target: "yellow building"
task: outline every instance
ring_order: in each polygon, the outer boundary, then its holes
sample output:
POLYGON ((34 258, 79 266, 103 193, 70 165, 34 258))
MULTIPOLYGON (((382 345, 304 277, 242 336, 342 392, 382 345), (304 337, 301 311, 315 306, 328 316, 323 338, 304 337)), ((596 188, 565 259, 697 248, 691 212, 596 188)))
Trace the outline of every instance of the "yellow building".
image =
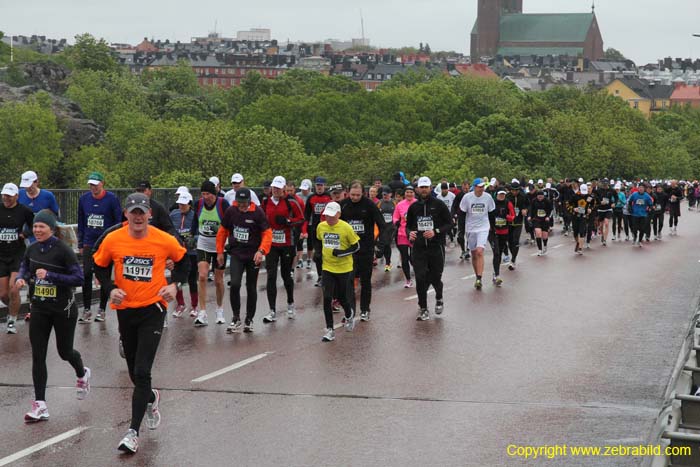
POLYGON ((669 85, 663 85, 645 82, 635 77, 626 77, 613 80, 606 88, 607 92, 611 95, 621 98, 633 108, 638 110, 649 118, 654 112, 664 111, 670 107, 670 98, 673 91, 673 87, 669 85))

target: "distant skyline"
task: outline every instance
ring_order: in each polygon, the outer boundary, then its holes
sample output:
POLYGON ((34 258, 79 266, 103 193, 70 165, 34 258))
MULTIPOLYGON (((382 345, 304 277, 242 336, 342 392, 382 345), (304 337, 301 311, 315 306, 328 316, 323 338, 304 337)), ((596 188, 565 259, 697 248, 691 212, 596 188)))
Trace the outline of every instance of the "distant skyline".
MULTIPOLYGON (((2 6, 0 29, 7 34, 40 35, 72 41, 75 35, 88 32, 107 41, 138 44, 144 37, 175 41, 189 41, 191 37, 207 35, 217 23, 217 33, 234 38, 237 31, 258 27, 271 29, 273 37, 283 43, 287 41, 319 41, 329 39, 347 40, 361 37, 360 9, 364 17, 365 35, 375 47, 418 46, 420 42, 430 44, 431 50, 452 50, 469 55, 469 34, 476 18, 476 0, 444 0, 437 2, 422 0, 359 0, 352 2, 333 0, 301 0, 295 3, 278 0, 269 0, 263 4, 230 2, 215 0, 202 4, 179 0, 123 0, 106 4, 84 0, 67 1, 51 0, 26 0, 22 2, 9 2, 2 6)), ((692 33, 700 33, 700 0, 673 0, 667 4, 650 0, 596 0, 596 12, 606 48, 614 47, 640 65, 668 56, 694 59, 700 57, 700 38, 692 37, 692 33)), ((524 13, 590 12, 592 0, 524 0, 524 13)))

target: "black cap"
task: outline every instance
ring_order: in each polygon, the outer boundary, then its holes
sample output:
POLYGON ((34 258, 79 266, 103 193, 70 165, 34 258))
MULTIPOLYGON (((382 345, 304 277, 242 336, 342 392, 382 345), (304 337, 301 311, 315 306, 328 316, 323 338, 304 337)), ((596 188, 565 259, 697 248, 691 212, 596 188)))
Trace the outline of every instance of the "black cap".
POLYGON ((124 206, 125 210, 129 213, 136 209, 139 209, 146 213, 150 210, 150 201, 148 197, 142 193, 134 193, 129 195, 126 199, 124 206))
POLYGON ((381 190, 382 192, 382 194, 391 194, 392 192, 391 188, 387 186, 383 186, 381 190))
POLYGON ((409 190, 415 192, 415 189, 413 185, 409 184, 404 187, 404 193, 409 190))
POLYGON ((236 191, 235 196, 235 201, 239 202, 242 201, 250 201, 251 199, 251 193, 249 189, 244 187, 236 191))
POLYGON ((544 196, 545 194, 543 190, 538 190, 536 194, 538 196, 544 196))
POLYGON ((337 182, 337 183, 332 184, 328 189, 328 191, 332 193, 332 192, 343 191, 344 189, 344 187, 342 183, 337 182))
POLYGON ((152 189, 152 187, 149 181, 145 180, 146 181, 141 181, 136 185, 136 189, 137 191, 141 191, 147 189, 152 189))
POLYGON ((442 182, 440 188, 441 186, 441 190, 448 190, 449 188, 449 187, 448 183, 446 183, 442 182))
POLYGON ((272 181, 268 180, 267 180, 263 182, 263 187, 266 188, 270 188, 272 183, 272 181))
POLYGON ((204 182, 203 182, 201 186, 201 193, 210 193, 216 195, 217 191, 216 187, 214 183, 208 180, 204 182))
POLYGON ((510 188, 513 190, 519 190, 520 188, 520 183, 518 181, 514 181, 513 183, 512 181, 510 188))

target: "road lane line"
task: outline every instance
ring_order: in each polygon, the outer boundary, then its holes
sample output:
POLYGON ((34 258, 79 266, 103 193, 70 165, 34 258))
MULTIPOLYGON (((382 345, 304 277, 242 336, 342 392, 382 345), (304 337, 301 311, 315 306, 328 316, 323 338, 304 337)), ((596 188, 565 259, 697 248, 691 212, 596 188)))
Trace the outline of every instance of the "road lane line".
POLYGON ((259 360, 268 356, 272 352, 267 352, 246 359, 234 364, 211 373, 192 380, 191 382, 195 383, 199 383, 217 377, 226 373, 240 368, 247 365, 255 362, 259 360))
POLYGON ((16 461, 52 445, 74 436, 88 429, 90 427, 79 427, 29 447, 9 456, 0 459, 0 466, 4 466, 16 461))
POLYGON ((560 248, 564 246, 563 244, 559 244, 555 246, 551 249, 556 249, 560 248))
POLYGON ((333 329, 336 330, 341 328, 344 327, 344 323, 342 323, 342 320, 341 322, 335 325, 334 325, 333 329))
POLYGON ((474 274, 466 276, 465 276, 460 279, 464 280, 468 280, 474 278, 476 278, 476 275, 474 274))

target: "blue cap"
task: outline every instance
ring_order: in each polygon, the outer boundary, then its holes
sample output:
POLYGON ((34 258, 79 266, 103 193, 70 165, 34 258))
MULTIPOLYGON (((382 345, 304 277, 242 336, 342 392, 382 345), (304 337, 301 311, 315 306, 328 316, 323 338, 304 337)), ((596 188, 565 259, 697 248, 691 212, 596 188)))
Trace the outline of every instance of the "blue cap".
POLYGON ((485 182, 481 179, 483 178, 476 178, 473 182, 473 186, 485 186, 485 182))
POLYGON ((315 178, 315 184, 326 184, 326 179, 322 177, 319 176, 315 178))

